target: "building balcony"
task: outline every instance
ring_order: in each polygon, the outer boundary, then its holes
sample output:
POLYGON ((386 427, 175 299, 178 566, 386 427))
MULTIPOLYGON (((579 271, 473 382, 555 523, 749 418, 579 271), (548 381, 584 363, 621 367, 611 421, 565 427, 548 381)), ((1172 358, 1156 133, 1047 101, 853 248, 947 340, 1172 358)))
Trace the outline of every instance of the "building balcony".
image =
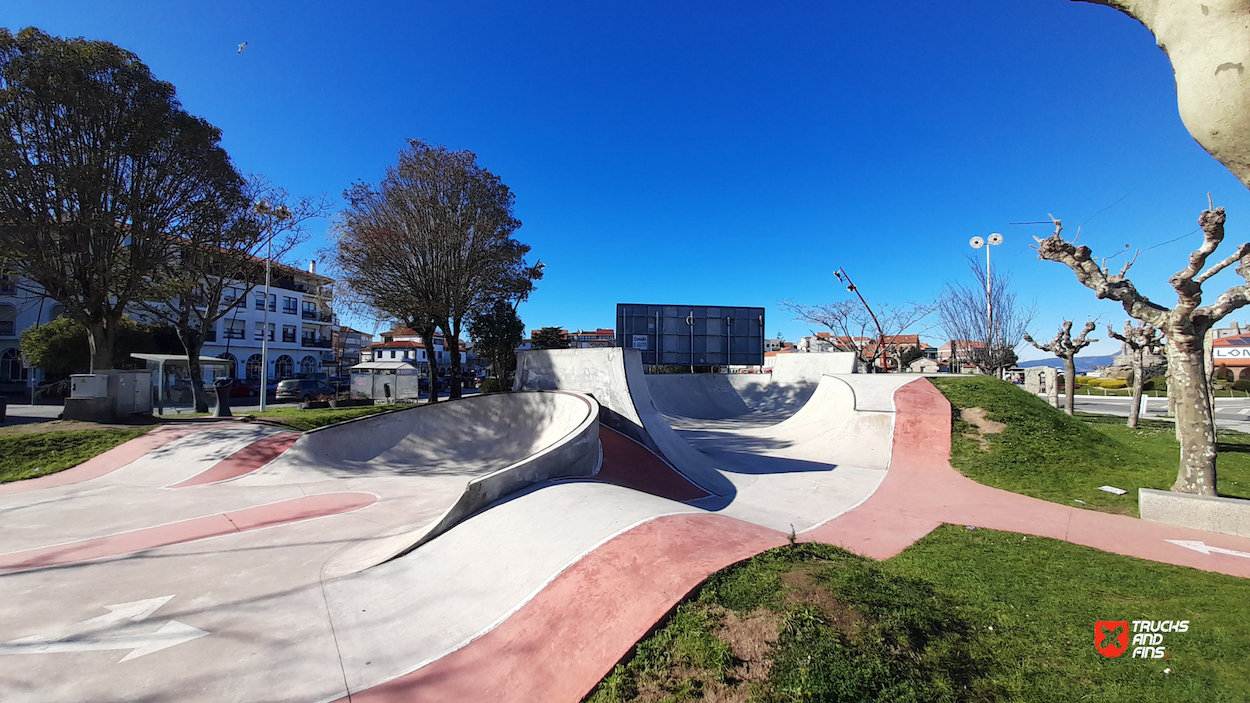
POLYGON ((317 320, 318 316, 316 312, 308 310, 304 310, 302 313, 302 319, 311 320, 317 320))
POLYGON ((333 313, 320 313, 318 316, 319 321, 324 323, 328 323, 333 321, 333 313))
POLYGON ((282 342, 287 343, 294 343, 296 340, 295 335, 292 331, 292 333, 282 333, 282 342))
POLYGON ((328 339, 317 339, 309 337, 304 337, 301 341, 301 346, 307 348, 319 348, 330 349, 332 346, 332 342, 328 339))

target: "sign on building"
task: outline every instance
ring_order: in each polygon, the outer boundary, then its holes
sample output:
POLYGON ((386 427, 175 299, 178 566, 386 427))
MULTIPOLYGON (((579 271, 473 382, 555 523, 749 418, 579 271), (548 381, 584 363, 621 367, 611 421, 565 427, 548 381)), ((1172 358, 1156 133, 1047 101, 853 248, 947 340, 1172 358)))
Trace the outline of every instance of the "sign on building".
POLYGON ((640 349, 644 365, 682 365, 689 366, 762 365, 764 350, 764 307, 689 306, 634 304, 617 304, 616 345, 620 347, 640 349))

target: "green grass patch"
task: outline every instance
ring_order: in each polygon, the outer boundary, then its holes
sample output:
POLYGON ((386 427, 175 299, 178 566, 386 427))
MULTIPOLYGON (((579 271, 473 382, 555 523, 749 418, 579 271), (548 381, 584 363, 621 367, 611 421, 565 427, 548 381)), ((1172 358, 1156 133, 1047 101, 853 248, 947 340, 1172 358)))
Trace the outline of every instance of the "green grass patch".
POLYGON ((275 409, 248 413, 241 416, 255 419, 301 431, 305 431, 389 410, 416 407, 410 404, 392 404, 339 408, 322 408, 302 410, 296 407, 275 409))
POLYGON ((1004 532, 944 526, 889 561, 879 563, 828 545, 808 544, 776 549, 712 575, 692 600, 679 606, 669 623, 638 645, 632 658, 614 669, 586 699, 594 703, 709 700, 784 703, 792 701, 1012 701, 1097 702, 1243 701, 1250 697, 1250 610, 1244 607, 1246 580, 1105 553, 1059 541, 1004 532), (1095 620, 1191 620, 1188 633, 1163 636, 1168 659, 1104 658, 1092 646, 1095 620))
MULTIPOLYGON (((958 470, 979 483, 1066 505, 1138 516, 1138 488, 1168 490, 1177 478, 1179 450, 1172 423, 1143 419, 1136 430, 1127 429, 1125 418, 1080 413, 1073 418, 1013 384, 984 376, 980 377, 930 379, 952 404, 951 464, 958 470), (983 434, 960 417, 960 410, 981 408, 988 419, 1006 425, 1002 432, 983 434), (1121 496, 1096 490, 1105 484, 1129 491, 1121 496)), ((1225 496, 1250 498, 1250 434, 1221 430, 1218 434, 1219 448, 1218 490, 1225 496)))
POLYGON ((55 473, 72 467, 149 431, 151 426, 121 429, 67 430, 0 435, 0 483, 6 483, 55 473))

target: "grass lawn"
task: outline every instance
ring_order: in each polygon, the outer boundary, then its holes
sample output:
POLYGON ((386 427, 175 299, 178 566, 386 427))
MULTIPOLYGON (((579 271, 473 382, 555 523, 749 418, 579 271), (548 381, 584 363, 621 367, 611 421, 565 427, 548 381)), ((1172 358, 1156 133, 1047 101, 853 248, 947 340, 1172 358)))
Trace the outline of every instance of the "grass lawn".
POLYGON ((392 404, 341 408, 323 408, 302 410, 296 407, 272 409, 261 412, 240 413, 240 417, 248 417, 300 431, 305 431, 355 418, 390 410, 414 407, 414 405, 392 404))
MULTIPOLYGON (((1136 431, 1128 429, 1123 418, 1082 413, 1073 418, 1013 384, 981 376, 962 378, 935 378, 930 380, 947 397, 954 411, 951 444, 951 465, 980 483, 1062 504, 1138 516, 1138 488, 1169 489, 1176 479, 1179 463, 1179 449, 1171 422, 1143 420, 1136 431), (982 408, 987 419, 1005 424, 1001 432, 978 435, 976 427, 960 419, 961 409, 982 408), (1096 490, 1105 484, 1129 491, 1121 496, 1096 490), (1073 499, 1085 501, 1083 507, 1073 499)), ((1225 496, 1250 498, 1250 434, 1219 430, 1218 490, 1225 496)))
POLYGON ((50 474, 70 468, 149 431, 152 426, 120 429, 116 428, 28 432, 0 435, 0 484, 50 474))
POLYGON ((1250 608, 1245 608, 1246 580, 1116 555, 1058 541, 1003 532, 945 525, 889 561, 876 562, 828 545, 810 544, 776 549, 712 575, 693 599, 680 606, 665 626, 638 644, 633 658, 615 668, 586 699, 594 703, 712 700, 775 703, 798 701, 880 702, 1019 701, 1161 703, 1179 701, 1250 701, 1250 608), (1105 658, 1093 648, 1095 620, 1190 620, 1188 633, 1163 635, 1167 659, 1105 658))

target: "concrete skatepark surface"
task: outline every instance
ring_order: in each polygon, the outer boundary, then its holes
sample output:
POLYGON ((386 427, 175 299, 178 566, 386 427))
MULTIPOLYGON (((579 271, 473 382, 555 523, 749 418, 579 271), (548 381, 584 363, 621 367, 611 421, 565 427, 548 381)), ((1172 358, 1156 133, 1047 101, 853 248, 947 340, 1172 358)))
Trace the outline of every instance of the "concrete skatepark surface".
POLYGON ((644 376, 629 353, 616 350, 522 353, 518 386, 556 392, 494 395, 367 418, 299 435, 263 426, 232 423, 161 428, 31 488, 0 487, 0 525, 6 538, 0 560, 0 700, 12 701, 577 701, 707 574, 785 542, 792 528, 800 539, 829 541, 878 558, 892 555, 944 521, 1044 534, 1146 558, 1250 576, 1234 557, 1200 553, 1167 543, 1165 539, 1205 539, 1208 545, 1250 552, 1250 540, 1172 528, 1144 534, 1137 520, 1071 509, 979 486, 948 468, 950 407, 931 385, 915 376, 818 375, 815 381, 644 376), (409 550, 459 505, 466 507, 433 538, 409 550))

